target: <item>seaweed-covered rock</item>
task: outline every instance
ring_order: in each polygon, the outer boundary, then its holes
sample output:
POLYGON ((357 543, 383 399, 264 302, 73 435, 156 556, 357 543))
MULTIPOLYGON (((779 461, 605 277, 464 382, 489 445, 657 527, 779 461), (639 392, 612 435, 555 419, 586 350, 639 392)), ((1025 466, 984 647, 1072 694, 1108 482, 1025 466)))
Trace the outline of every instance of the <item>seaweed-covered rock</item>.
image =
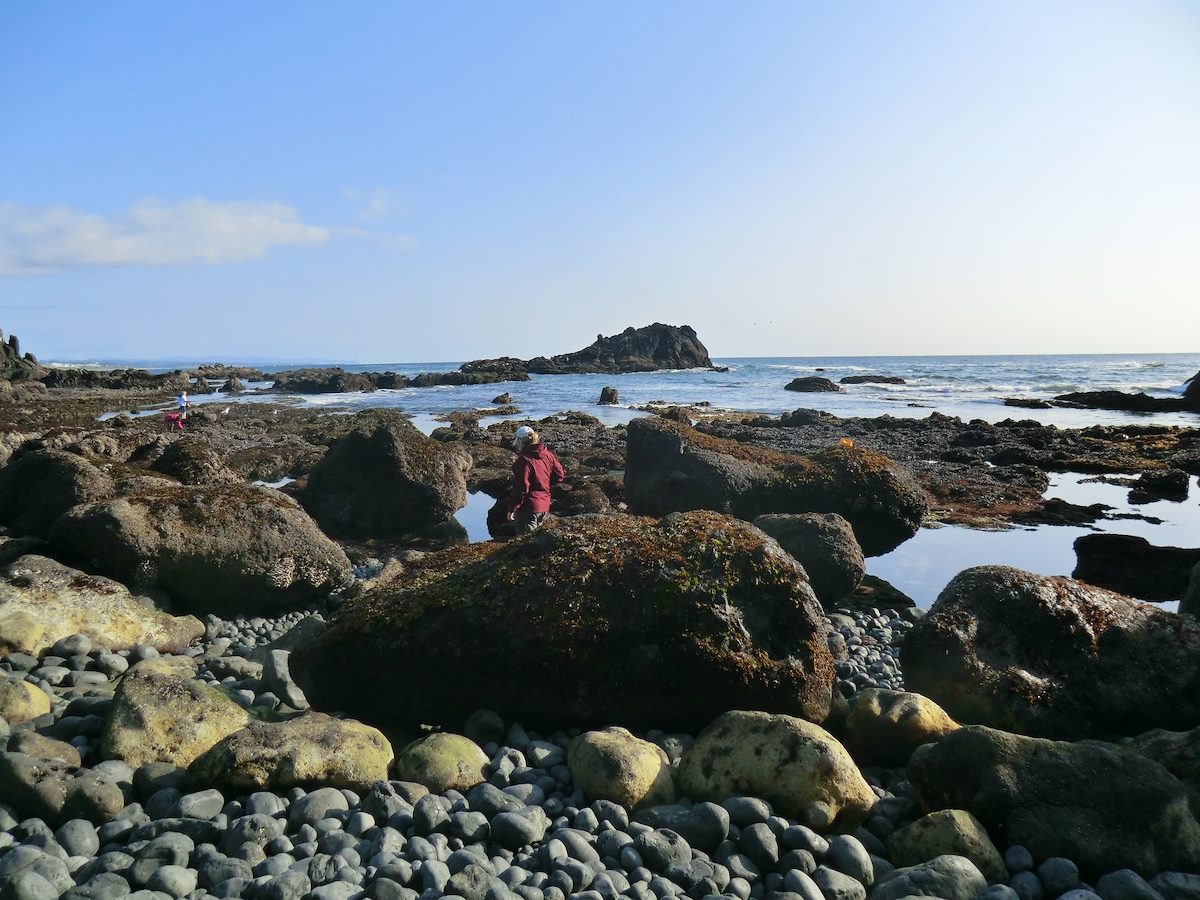
POLYGON ((999 846, 1019 844, 1028 848, 1037 860, 1061 855, 1076 862, 1088 877, 1125 866, 1145 875, 1168 870, 1197 871, 1200 866, 1200 821, 1183 784, 1163 766, 1136 753, 1125 753, 1099 742, 1071 743, 1028 737, 970 725, 914 752, 906 771, 925 810, 965 809, 981 821, 999 846))
POLYGON ((1151 544, 1143 537, 1119 534, 1096 533, 1084 535, 1076 539, 1074 545, 1077 562, 1071 577, 1109 590, 1150 601, 1177 600, 1186 592, 1191 570, 1200 563, 1200 548, 1159 547, 1151 544))
POLYGON ((353 720, 336 719, 324 714, 310 712, 296 718, 279 722, 254 722, 222 739, 194 760, 188 768, 188 778, 193 784, 222 789, 230 793, 248 793, 256 791, 282 791, 293 787, 317 785, 363 790, 376 782, 386 780, 393 755, 390 743, 378 730, 353 720))
POLYGON ((155 471, 168 475, 187 485, 235 483, 243 480, 226 466, 215 450, 203 438, 187 437, 176 441, 166 448, 151 467, 155 471))
POLYGON ((876 799, 848 753, 835 738, 819 726, 791 716, 752 711, 733 710, 718 717, 697 735, 695 742, 683 755, 678 772, 680 791, 694 800, 721 801, 744 793, 767 800, 780 814, 801 818, 807 826, 820 830, 851 831, 865 819, 876 799))
POLYGON ((273 390, 277 392, 303 394, 362 392, 372 392, 376 390, 376 386, 372 379, 365 374, 349 373, 338 367, 328 368, 308 368, 277 373, 274 377, 273 390))
POLYGON ((163 652, 178 652, 203 634, 204 626, 193 616, 176 617, 140 602, 122 584, 100 576, 92 576, 42 556, 24 555, 0 569, 0 653, 21 651, 37 655, 60 639, 75 634, 87 635, 94 645, 114 650, 131 649, 140 644, 148 644, 163 652))
POLYGON ((397 537, 447 522, 466 502, 466 475, 471 466, 471 456, 461 448, 432 440, 407 423, 390 423, 371 430, 358 428, 334 446, 311 471, 302 502, 326 532, 343 538, 397 537))
POLYGON ((109 497, 114 491, 113 481, 109 476, 80 456, 57 450, 38 450, 21 455, 0 470, 0 523, 7 524, 17 533, 46 537, 57 518, 77 505, 109 497))
POLYGON ((661 747, 637 737, 624 728, 614 726, 605 729, 585 732, 572 740, 568 750, 568 763, 572 771, 574 785, 582 791, 587 800, 610 800, 632 810, 637 807, 672 803, 676 797, 670 761, 661 747))
POLYGON ((133 768, 152 762, 167 762, 184 769, 219 741, 249 724, 249 714, 225 693, 195 680, 190 670, 180 671, 164 659, 150 659, 138 663, 123 676, 115 693, 100 748, 105 759, 121 759, 133 768))
POLYGON ((927 496, 906 470, 879 453, 855 447, 840 446, 806 456, 791 455, 705 434, 685 425, 655 416, 631 421, 627 430, 626 498, 633 512, 656 515, 691 509, 711 509, 750 520, 767 513, 835 512, 850 522, 863 552, 870 556, 888 552, 915 534, 928 509, 927 496))
POLYGON ((1135 735, 1156 727, 1180 730, 1200 725, 1200 622, 1062 577, 1045 577, 1007 567, 987 566, 964 570, 948 584, 930 610, 903 639, 905 686, 934 700, 959 722, 986 725, 1027 734, 1068 739, 1135 735))
POLYGON ((196 487, 175 486, 156 489, 77 507, 57 521, 50 543, 67 557, 134 587, 160 587, 191 611, 215 612, 300 606, 341 586, 350 578, 350 564, 344 552, 321 532, 297 501, 274 489, 245 485, 211 485, 196 487))
POLYGON ((857 589, 865 574, 865 561, 851 524, 837 513, 800 513, 796 514, 768 514, 754 519, 754 525, 774 537, 780 545, 803 565, 816 595, 825 608, 831 609, 857 589))
POLYGON ((497 549, 474 544, 451 555, 466 562, 396 589, 378 589, 341 607, 321 633, 292 652, 291 673, 315 708, 339 709, 371 722, 419 723, 460 722, 481 706, 522 721, 618 723, 631 727, 698 727, 734 706, 788 712, 821 722, 829 712, 834 668, 826 645, 827 624, 801 567, 762 532, 745 523, 709 512, 692 512, 656 520, 627 516, 583 516, 560 520, 497 549), (405 686, 402 691, 365 691, 362 685, 381 682, 405 686))

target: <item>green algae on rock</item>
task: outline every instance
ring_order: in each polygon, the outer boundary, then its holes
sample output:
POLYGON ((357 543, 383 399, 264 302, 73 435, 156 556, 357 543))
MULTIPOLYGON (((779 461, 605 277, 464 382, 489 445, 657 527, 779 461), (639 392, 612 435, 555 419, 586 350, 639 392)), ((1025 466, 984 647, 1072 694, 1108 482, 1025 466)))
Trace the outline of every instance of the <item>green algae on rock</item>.
POLYGON ((741 521, 710 512, 690 512, 657 520, 628 516, 582 516, 560 521, 487 553, 464 547, 465 564, 417 575, 413 586, 381 587, 345 604, 321 633, 292 652, 291 672, 315 708, 337 709, 373 723, 454 723, 482 706, 523 721, 695 729, 731 707, 767 709, 822 721, 829 712, 834 669, 826 644, 827 625, 802 568, 764 533, 741 521), (378 682, 390 685, 385 693, 365 688, 378 682))

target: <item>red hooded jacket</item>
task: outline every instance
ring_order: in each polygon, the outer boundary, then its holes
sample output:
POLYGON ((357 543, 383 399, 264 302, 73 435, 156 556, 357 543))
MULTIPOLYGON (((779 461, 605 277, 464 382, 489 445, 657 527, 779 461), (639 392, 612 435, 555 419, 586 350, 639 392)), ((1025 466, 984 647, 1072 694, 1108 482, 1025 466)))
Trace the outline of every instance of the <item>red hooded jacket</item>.
POLYGON ((544 443, 528 444, 518 455, 513 465, 514 487, 508 498, 507 507, 509 511, 515 513, 520 511, 538 513, 549 511, 551 503, 551 487, 564 479, 564 470, 560 461, 544 443))

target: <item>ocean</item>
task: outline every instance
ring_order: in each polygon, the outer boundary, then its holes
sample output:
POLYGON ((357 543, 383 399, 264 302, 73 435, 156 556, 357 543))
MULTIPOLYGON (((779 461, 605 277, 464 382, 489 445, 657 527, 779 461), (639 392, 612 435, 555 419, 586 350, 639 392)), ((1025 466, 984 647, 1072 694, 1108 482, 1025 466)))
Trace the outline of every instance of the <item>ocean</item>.
MULTIPOLYGON (((1004 397, 1043 399, 1074 391, 1115 389, 1164 397, 1179 396, 1186 380, 1200 371, 1200 354, 729 358, 713 360, 727 372, 696 370, 610 375, 531 376, 530 382, 307 396, 243 395, 240 400, 266 400, 329 407, 333 412, 383 406, 403 409, 426 433, 436 426, 435 415, 452 410, 487 409, 494 397, 507 391, 523 417, 537 419, 569 409, 583 410, 614 426, 642 414, 633 408, 659 401, 683 406, 708 402, 714 410, 752 411, 775 415, 801 407, 821 409, 842 417, 925 417, 935 412, 971 420, 1031 419, 1065 428, 1134 423, 1200 427, 1200 413, 1135 414, 1109 411, 1069 409, 1034 410, 1004 406, 1004 397), (844 393, 797 393, 783 388, 794 377, 818 375, 836 382, 845 375, 896 375, 906 383, 847 385, 844 393), (603 386, 617 387, 621 405, 602 407, 595 405, 603 386)), ((973 565, 1004 563, 1046 575, 1069 575, 1074 565, 1073 540, 1094 529, 1060 526, 1042 526, 991 532, 948 526, 926 529, 888 555, 868 560, 868 572, 888 580, 926 608, 956 572, 973 565)), ((1200 482, 1194 477, 1188 500, 1130 507, 1120 486, 1084 482, 1082 474, 1054 474, 1047 495, 1085 504, 1100 502, 1163 519, 1160 525, 1125 520, 1097 522, 1094 530, 1141 535, 1157 545, 1200 546, 1200 482)), ((346 371, 392 371, 409 375, 457 369, 457 362, 345 364, 346 371)), ((475 495, 458 515, 473 540, 487 539, 484 517, 492 499, 475 495)), ((230 403, 229 395, 201 395, 195 401, 230 403)), ((268 373, 293 366, 265 367, 268 373)))

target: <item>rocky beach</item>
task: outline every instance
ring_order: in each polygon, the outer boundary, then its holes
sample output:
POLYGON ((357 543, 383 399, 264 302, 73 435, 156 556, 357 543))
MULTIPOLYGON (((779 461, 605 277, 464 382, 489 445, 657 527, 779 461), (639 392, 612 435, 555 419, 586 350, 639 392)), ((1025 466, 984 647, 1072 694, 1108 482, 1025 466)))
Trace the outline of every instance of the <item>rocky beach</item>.
MULTIPOLYGON (((0 900, 245 897, 266 900, 617 900, 897 900, 911 895, 961 900, 1197 900, 1200 885, 1200 533, 1180 548, 1098 531, 1079 539, 1073 578, 987 564, 957 573, 927 610, 868 568, 930 527, 1101 526, 1156 501, 1195 505, 1200 462, 1200 376, 1171 398, 1105 388, 1009 399, 1017 417, 988 421, 943 414, 844 416, 813 404, 765 415, 680 391, 615 423, 600 417, 630 394, 622 373, 724 374, 690 327, 657 324, 604 337, 575 354, 481 359, 441 373, 211 366, 188 371, 96 370, 44 365, 11 336, 0 345, 0 900), (518 424, 533 424, 567 467, 547 526, 513 540, 500 514, 488 517, 493 540, 471 542, 456 516, 472 494, 503 498, 511 478, 511 438, 518 424), (448 404, 424 431, 400 408, 339 399, 421 389, 423 398, 463 386, 496 395, 487 408, 448 404), (537 420, 521 413, 523 385, 584 373, 612 376, 611 385, 537 420), (1051 475, 1076 472, 1129 490, 1129 510, 1046 498, 1051 475), (1067 428, 1032 418, 1039 402, 1074 415, 1105 407, 1142 418, 1067 428), (161 413, 180 389, 201 396, 181 431, 164 429, 161 413)), ((908 387, 898 374, 779 375, 790 402, 908 387)))

